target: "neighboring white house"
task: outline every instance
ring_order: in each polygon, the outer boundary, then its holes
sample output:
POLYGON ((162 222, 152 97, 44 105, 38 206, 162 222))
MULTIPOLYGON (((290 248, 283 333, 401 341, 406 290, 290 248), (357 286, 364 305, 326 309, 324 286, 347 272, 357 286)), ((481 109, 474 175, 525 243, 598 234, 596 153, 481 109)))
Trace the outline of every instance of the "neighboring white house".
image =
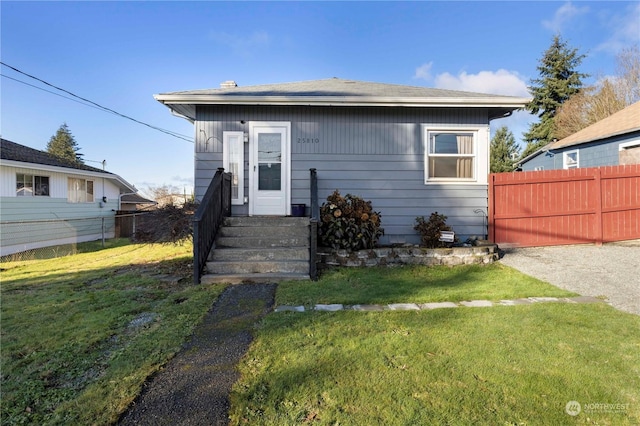
POLYGON ((68 162, 44 152, 6 140, 0 139, 0 257, 28 250, 57 245, 82 242, 114 237, 115 212, 121 208, 120 201, 123 194, 137 193, 136 188, 117 175, 90 166, 68 162))

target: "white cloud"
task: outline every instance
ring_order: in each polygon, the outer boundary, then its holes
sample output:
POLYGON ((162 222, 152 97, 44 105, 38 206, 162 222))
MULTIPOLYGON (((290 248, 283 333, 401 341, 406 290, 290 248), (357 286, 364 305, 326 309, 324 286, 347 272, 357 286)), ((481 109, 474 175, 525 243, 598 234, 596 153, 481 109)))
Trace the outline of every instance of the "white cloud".
POLYGON ((527 89, 527 85, 523 78, 517 72, 500 69, 496 71, 481 71, 476 74, 469 74, 463 71, 456 76, 449 73, 438 74, 435 78, 435 87, 439 88, 491 94, 513 96, 530 97, 529 93, 527 89))
POLYGON ((611 35, 608 39, 596 47, 595 51, 604 51, 616 54, 621 50, 632 45, 640 43, 640 2, 626 8, 628 12, 622 15, 605 16, 602 20, 606 29, 610 31, 611 35))
POLYGON ((588 12, 589 6, 579 7, 574 6, 571 2, 567 2, 557 9, 552 19, 550 20, 543 20, 542 25, 555 33, 560 33, 570 21, 579 16, 588 12))
POLYGON ((423 79, 429 81, 432 77, 431 73, 431 69, 433 65, 432 61, 422 65, 416 69, 414 77, 416 79, 423 79))

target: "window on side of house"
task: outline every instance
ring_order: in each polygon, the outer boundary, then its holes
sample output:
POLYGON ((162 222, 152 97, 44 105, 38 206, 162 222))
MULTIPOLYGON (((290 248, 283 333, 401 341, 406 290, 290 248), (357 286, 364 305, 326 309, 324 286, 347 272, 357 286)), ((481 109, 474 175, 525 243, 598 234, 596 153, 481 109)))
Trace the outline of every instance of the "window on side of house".
POLYGON ((443 131, 435 130, 426 130, 425 169, 425 182, 452 181, 476 181, 477 151, 477 132, 473 131, 459 130, 447 130, 443 131))
POLYGON ((572 151, 567 151, 563 153, 563 168, 566 169, 578 168, 579 166, 579 152, 578 150, 574 150, 572 151))
POLYGON ((94 202, 94 181, 78 178, 68 178, 68 193, 67 198, 68 202, 75 203, 87 203, 94 202))
POLYGON ((231 191, 231 202, 235 205, 240 205, 244 204, 244 133, 236 131, 225 131, 223 134, 223 167, 225 171, 232 174, 231 191))
POLYGON ((49 196, 49 176, 42 176, 18 173, 16 175, 16 196, 49 196))

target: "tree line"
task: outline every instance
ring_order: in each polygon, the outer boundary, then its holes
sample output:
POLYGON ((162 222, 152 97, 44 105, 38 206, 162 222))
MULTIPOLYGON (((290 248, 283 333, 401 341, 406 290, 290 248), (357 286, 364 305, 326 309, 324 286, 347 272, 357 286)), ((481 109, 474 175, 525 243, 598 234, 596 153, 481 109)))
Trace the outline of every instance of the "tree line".
POLYGON ((517 162, 556 140, 560 140, 609 116, 640 100, 640 51, 637 45, 622 51, 616 58, 617 67, 615 76, 601 78, 592 86, 583 86, 583 80, 590 76, 579 71, 579 67, 586 56, 570 46, 560 35, 555 35, 550 46, 543 54, 537 66, 539 76, 531 80, 528 89, 533 98, 523 109, 537 116, 539 121, 532 123, 523 137, 526 146, 521 150, 516 142, 512 132, 505 126, 498 129, 491 141, 490 171, 494 173, 513 171, 517 162))

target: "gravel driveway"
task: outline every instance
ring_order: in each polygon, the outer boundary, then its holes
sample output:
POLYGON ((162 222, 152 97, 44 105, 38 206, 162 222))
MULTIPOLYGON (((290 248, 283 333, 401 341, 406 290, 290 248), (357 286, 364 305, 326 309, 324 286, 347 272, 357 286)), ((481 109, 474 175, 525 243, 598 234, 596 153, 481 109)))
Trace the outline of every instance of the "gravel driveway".
POLYGON ((587 296, 605 296, 608 303, 620 310, 640 315, 640 240, 604 244, 603 246, 583 245, 504 249, 501 262, 522 272, 550 283, 558 287, 587 296))

